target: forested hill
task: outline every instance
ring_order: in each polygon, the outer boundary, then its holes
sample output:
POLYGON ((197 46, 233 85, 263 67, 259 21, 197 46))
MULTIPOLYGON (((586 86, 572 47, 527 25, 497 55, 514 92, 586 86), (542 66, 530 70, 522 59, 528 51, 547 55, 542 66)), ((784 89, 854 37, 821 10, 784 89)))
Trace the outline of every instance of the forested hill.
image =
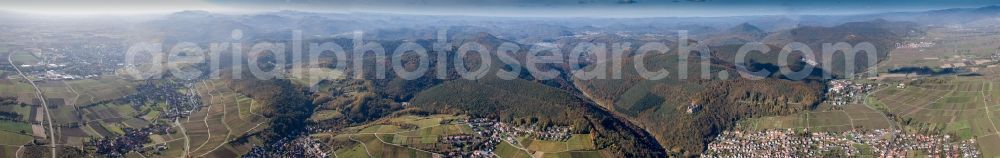
MULTIPOLYGON (((604 79, 578 80, 574 82, 579 90, 617 115, 627 118, 647 130, 666 148, 675 154, 697 154, 704 150, 705 145, 718 133, 730 127, 740 119, 750 117, 787 114, 809 109, 820 100, 822 92, 822 84, 814 81, 793 81, 771 78, 759 80, 737 79, 718 79, 720 72, 738 74, 726 64, 712 64, 709 69, 712 78, 701 78, 697 60, 689 58, 690 67, 689 78, 680 78, 676 75, 657 80, 649 80, 641 78, 631 65, 623 68, 623 79, 604 79), (691 113, 686 112, 689 106, 700 107, 691 113)), ((647 68, 661 68, 677 72, 677 55, 654 55, 647 58, 647 68)), ((630 65, 632 61, 625 61, 625 65, 630 65)))
POLYGON ((312 103, 311 98, 307 97, 307 92, 301 87, 294 85, 290 80, 282 79, 277 79, 261 80, 248 76, 241 79, 233 79, 226 77, 225 81, 231 85, 234 90, 251 98, 258 102, 263 108, 261 112, 264 117, 268 118, 266 129, 254 134, 259 138, 269 144, 288 139, 294 139, 305 132, 307 132, 306 127, 309 123, 308 118, 313 114, 314 106, 312 103))
POLYGON ((481 80, 453 80, 418 93, 412 102, 423 109, 443 113, 461 113, 475 116, 499 118, 505 122, 527 124, 535 124, 545 127, 556 125, 572 127, 574 133, 595 133, 597 137, 595 141, 598 148, 610 150, 616 155, 621 155, 625 157, 665 157, 665 151, 648 133, 624 120, 617 119, 612 115, 563 90, 543 85, 535 82, 517 79, 511 80, 489 79, 481 80))

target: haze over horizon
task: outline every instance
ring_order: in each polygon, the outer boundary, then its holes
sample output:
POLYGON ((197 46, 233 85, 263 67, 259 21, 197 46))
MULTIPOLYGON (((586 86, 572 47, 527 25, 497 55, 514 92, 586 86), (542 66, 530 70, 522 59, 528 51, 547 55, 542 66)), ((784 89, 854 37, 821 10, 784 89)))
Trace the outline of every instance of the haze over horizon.
POLYGON ((734 0, 664 0, 660 1, 644 0, 559 0, 539 2, 534 1, 448 0, 426 0, 418 1, 396 0, 379 0, 371 1, 349 0, 309 1, 281 0, 258 0, 244 1, 222 0, 190 0, 168 1, 142 0, 108 0, 82 1, 56 0, 14 1, 0 7, 0 10, 25 13, 64 15, 127 14, 159 14, 190 10, 202 10, 214 12, 226 12, 245 13, 289 10, 313 12, 352 13, 381 13, 427 15, 458 15, 512 17, 604 17, 621 18, 644 17, 715 17, 769 15, 836 15, 923 11, 956 8, 974 8, 1000 4, 1000 2, 993 0, 920 1, 887 0, 874 2, 859 0, 819 1, 765 0, 738 1, 734 0))
POLYGON ((359 157, 382 158, 527 158, 608 157, 648 158, 685 157, 1000 157, 1000 47, 1000 0, 407 0, 7 0, 0 3, 0 111, 0 158, 114 157, 297 158, 359 157))

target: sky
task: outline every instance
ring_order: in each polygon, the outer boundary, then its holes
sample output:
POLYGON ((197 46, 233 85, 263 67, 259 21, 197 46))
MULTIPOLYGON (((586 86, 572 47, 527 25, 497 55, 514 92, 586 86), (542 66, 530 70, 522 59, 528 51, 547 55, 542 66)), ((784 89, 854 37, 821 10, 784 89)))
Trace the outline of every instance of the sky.
POLYGON ((167 13, 188 10, 202 10, 220 12, 257 12, 287 10, 318 12, 348 13, 359 12, 440 15, 503 16, 508 17, 707 17, 769 15, 812 15, 855 14, 910 11, 921 11, 939 9, 981 7, 991 5, 1000 5, 1000 0, 828 0, 640 0, 32 0, 28 1, 10 1, 0 2, 0 10, 19 12, 50 14, 144 14, 167 13))

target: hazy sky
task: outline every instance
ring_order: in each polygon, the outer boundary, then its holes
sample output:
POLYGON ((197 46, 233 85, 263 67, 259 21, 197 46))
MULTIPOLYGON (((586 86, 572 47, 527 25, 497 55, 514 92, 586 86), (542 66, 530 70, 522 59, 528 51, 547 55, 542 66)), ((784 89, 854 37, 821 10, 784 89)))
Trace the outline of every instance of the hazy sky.
POLYGON ((931 1, 909 0, 823 0, 819 1, 799 0, 31 0, 29 1, 10 1, 0 2, 0 10, 54 14, 107 14, 130 13, 163 13, 184 10, 202 10, 228 12, 240 11, 245 12, 261 11, 294 10, 322 12, 373 12, 415 14, 450 15, 568 17, 665 17, 708 16, 769 15, 782 14, 850 14, 901 11, 916 11, 964 7, 979 7, 1000 4, 1000 0, 937 0, 931 1))

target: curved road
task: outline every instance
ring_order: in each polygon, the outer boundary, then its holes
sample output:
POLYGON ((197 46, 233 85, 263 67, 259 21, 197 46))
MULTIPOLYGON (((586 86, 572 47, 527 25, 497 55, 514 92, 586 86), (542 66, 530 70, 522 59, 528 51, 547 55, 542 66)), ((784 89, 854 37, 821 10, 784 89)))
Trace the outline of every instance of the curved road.
POLYGON ((13 51, 8 54, 8 61, 11 66, 18 72, 21 77, 29 82, 34 88, 36 97, 40 100, 42 106, 48 123, 49 133, 49 138, 51 142, 50 148, 52 157, 56 158, 56 145, 54 131, 55 130, 52 125, 53 124, 48 108, 47 104, 43 96, 43 94, 34 82, 29 79, 18 67, 18 66, 13 63, 12 59, 13 51))

